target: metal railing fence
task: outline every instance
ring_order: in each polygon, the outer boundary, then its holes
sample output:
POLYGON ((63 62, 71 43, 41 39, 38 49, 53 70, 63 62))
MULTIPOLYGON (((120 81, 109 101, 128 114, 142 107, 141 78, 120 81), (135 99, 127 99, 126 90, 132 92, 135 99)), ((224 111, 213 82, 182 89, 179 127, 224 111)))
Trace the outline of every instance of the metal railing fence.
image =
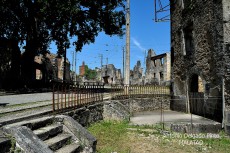
POLYGON ((142 85, 124 86, 120 86, 112 85, 110 91, 112 100, 113 99, 119 99, 136 98, 154 97, 161 97, 170 96, 170 90, 169 86, 150 85, 142 85), (128 94, 124 92, 128 90, 128 94))
POLYGON ((81 106, 96 102, 103 101, 103 99, 104 85, 102 85, 99 83, 89 82, 91 83, 77 84, 72 84, 55 82, 54 84, 53 82, 53 111, 63 111, 66 109, 74 109, 81 106))

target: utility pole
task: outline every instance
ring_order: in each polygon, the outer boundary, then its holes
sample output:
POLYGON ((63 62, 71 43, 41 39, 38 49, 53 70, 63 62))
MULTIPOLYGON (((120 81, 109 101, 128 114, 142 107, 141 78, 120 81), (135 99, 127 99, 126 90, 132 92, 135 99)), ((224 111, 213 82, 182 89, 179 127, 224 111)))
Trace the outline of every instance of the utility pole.
POLYGON ((123 85, 124 83, 124 77, 125 75, 124 76, 125 70, 124 66, 125 64, 125 59, 124 58, 125 54, 125 50, 123 46, 123 78, 122 76, 123 80, 123 85))
POLYGON ((72 51, 72 81, 74 81, 74 60, 75 56, 74 55, 74 51, 72 51))
POLYGON ((108 56, 106 59, 106 67, 105 72, 105 76, 107 76, 108 64, 108 56))
POLYGON ((126 13, 126 55, 125 60, 126 58, 125 65, 125 74, 124 85, 126 86, 125 90, 125 94, 128 95, 129 93, 129 89, 130 73, 130 0, 127 0, 126 13))
POLYGON ((64 62, 63 75, 63 81, 65 84, 66 80, 66 53, 67 49, 66 51, 67 45, 65 43, 64 54, 64 62))
POLYGON ((99 54, 99 56, 101 59, 101 83, 102 81, 102 72, 103 60, 103 54, 99 54))
MULTIPOLYGON (((75 52, 75 67, 74 72, 75 70, 75 75, 77 75, 76 69, 77 65, 77 52, 75 52)), ((76 79, 76 76, 75 77, 76 79)))

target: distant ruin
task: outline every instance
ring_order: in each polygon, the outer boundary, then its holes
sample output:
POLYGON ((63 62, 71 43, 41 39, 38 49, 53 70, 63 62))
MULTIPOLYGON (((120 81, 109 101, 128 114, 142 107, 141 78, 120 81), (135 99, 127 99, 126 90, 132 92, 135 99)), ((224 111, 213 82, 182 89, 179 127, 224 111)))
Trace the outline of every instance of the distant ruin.
POLYGON ((133 85, 142 85, 144 84, 143 80, 144 82, 143 77, 143 68, 141 66, 141 62, 139 61, 137 61, 136 65, 135 65, 133 70, 130 70, 130 84, 133 85))
MULTIPOLYGON (((63 57, 59 57, 55 54, 47 53, 45 55, 39 54, 41 55, 35 56, 34 61, 36 64, 36 81, 43 81, 43 83, 50 82, 51 80, 62 81, 64 76, 64 59, 63 57)), ((66 81, 70 82, 72 79, 70 75, 70 63, 67 58, 66 63, 65 72, 66 70, 65 77, 66 81)))
POLYGON ((158 55, 151 49, 149 51, 148 49, 148 54, 146 60, 146 65, 145 80, 145 84, 149 84, 164 85, 169 85, 170 83, 171 68, 170 67, 171 64, 170 53, 165 53, 158 55))
POLYGON ((122 83, 122 79, 121 70, 116 68, 115 67, 113 64, 106 64, 108 65, 103 65, 102 69, 103 70, 99 71, 98 75, 102 75, 102 82, 106 84, 120 84, 122 83))

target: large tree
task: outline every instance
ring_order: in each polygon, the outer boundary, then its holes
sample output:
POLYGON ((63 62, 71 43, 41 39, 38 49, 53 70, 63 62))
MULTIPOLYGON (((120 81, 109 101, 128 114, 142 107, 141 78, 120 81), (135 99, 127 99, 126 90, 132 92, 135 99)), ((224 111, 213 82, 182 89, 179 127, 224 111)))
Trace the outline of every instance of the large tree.
POLYGON ((62 56, 66 47, 67 48, 74 44, 77 52, 81 50, 84 44, 88 44, 94 42, 99 32, 103 31, 109 35, 123 35, 123 26, 125 23, 125 12, 124 0, 0 0, 0 13, 1 18, 0 27, 0 37, 4 37, 8 39, 13 39, 25 44, 24 61, 26 75, 30 77, 36 75, 33 74, 33 59, 35 55, 45 52, 52 41, 55 41, 58 49, 58 54, 62 56), (73 44, 70 44, 70 38, 74 39, 73 44))

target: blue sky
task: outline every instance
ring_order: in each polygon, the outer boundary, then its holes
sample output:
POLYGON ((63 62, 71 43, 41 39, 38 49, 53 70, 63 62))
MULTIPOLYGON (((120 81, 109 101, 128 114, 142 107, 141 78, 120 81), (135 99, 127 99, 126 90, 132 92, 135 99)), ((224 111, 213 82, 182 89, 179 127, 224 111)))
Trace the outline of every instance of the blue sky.
MULTIPOLYGON (((154 22, 154 0, 149 0, 145 1, 139 0, 130 0, 130 61, 130 69, 132 69, 139 59, 141 61, 142 67, 146 67, 144 65, 145 51, 147 52, 148 49, 153 49, 158 54, 170 51, 170 22, 154 22)), ((96 39, 95 44, 85 45, 82 50, 82 51, 77 53, 77 66, 76 70, 79 75, 79 67, 83 61, 92 69, 96 67, 101 67, 101 62, 100 55, 103 54, 103 65, 105 65, 108 57, 108 64, 114 64, 116 68, 123 70, 123 53, 122 48, 125 47, 126 41, 125 36, 123 36, 123 39, 117 36, 106 36, 102 31, 96 39)), ((67 50, 67 57, 72 64, 74 47, 67 50)), ((163 2, 169 3, 169 0, 160 0, 163 2)), ((55 53, 56 51, 51 50, 55 53)))

